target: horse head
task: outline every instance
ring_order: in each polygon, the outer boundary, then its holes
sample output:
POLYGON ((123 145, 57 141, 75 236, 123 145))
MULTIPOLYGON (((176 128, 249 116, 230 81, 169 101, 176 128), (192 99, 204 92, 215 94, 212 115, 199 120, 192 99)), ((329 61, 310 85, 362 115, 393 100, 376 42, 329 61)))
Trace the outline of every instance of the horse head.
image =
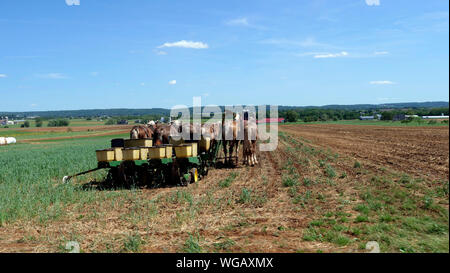
POLYGON ((139 137, 139 129, 136 127, 134 127, 130 132, 130 139, 138 139, 139 137))

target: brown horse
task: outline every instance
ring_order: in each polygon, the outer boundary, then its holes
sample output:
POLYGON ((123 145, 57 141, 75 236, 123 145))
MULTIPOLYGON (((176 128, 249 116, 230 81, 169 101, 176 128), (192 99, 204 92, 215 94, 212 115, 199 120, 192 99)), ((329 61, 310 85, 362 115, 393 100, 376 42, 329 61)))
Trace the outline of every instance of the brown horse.
POLYGON ((206 123, 202 125, 201 130, 201 138, 202 140, 209 139, 210 141, 210 145, 208 146, 212 147, 217 144, 216 143, 217 139, 219 139, 221 135, 221 127, 220 129, 221 123, 219 122, 216 122, 212 123, 206 123))
POLYGON ((233 154, 234 149, 236 156, 235 165, 238 165, 239 159, 239 147, 240 141, 238 138, 240 127, 239 121, 240 119, 239 114, 236 114, 234 120, 225 120, 225 115, 223 115, 222 122, 223 129, 222 132, 223 148, 225 159, 225 164, 229 164, 232 162, 233 154))
MULTIPOLYGON (((169 130, 168 128, 169 133, 173 133, 176 134, 181 137, 182 142, 183 141, 200 140, 201 135, 202 131, 202 127, 200 123, 180 122, 182 121, 177 120, 170 125, 169 126, 169 130), (174 125, 173 126, 173 128, 170 128, 171 125, 174 125), (198 139, 194 139, 194 137, 198 137, 198 139)), ((171 134, 170 135, 170 139, 171 139, 173 135, 171 134)))
POLYGON ((153 140, 155 145, 169 144, 170 140, 170 131, 171 125, 169 124, 156 124, 156 125, 154 128, 153 140))
POLYGON ((130 139, 140 139, 153 138, 153 131, 149 128, 146 126, 141 125, 137 125, 132 128, 130 132, 130 139))
POLYGON ((250 122, 246 119, 244 122, 244 130, 243 153, 243 163, 247 165, 253 166, 258 163, 258 161, 256 155, 257 147, 256 143, 258 139, 258 133, 257 126, 255 122, 250 122))
POLYGON ((213 141, 217 139, 219 137, 220 133, 220 125, 222 125, 218 122, 214 122, 216 123, 205 124, 201 127, 201 131, 202 137, 207 137, 211 139, 211 141, 213 141))

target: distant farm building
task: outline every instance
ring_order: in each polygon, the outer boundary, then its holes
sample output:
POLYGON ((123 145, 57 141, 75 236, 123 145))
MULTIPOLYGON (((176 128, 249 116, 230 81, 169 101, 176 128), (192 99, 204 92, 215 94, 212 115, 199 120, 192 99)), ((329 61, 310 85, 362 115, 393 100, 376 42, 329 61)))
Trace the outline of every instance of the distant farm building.
POLYGON ((381 119, 381 114, 376 114, 378 115, 370 116, 360 116, 359 119, 362 120, 377 120, 381 119))
POLYGON ((13 121, 5 121, 7 122, 2 125, 12 125, 17 124, 13 121))
POLYGON ((394 115, 392 120, 395 121, 401 121, 406 120, 406 115, 404 114, 396 114, 394 115))
POLYGON ((128 121, 126 120, 120 120, 116 123, 119 125, 128 125, 128 121))
POLYGON ((417 115, 412 115, 400 114, 396 114, 395 116, 394 114, 393 120, 396 121, 410 120, 416 118, 421 118, 417 115))
POLYGON ((422 116, 423 119, 449 119, 449 116, 448 115, 444 115, 443 113, 439 116, 422 116))
POLYGON ((0 125, 6 125, 6 124, 8 121, 8 117, 0 117, 0 125))
POLYGON ((257 119, 257 123, 284 123, 285 121, 285 119, 283 118, 264 118, 266 119, 258 120, 257 119))
POLYGON ((1 117, 0 120, 0 125, 4 126, 8 125, 12 125, 17 124, 13 121, 10 121, 7 116, 5 117, 1 117))

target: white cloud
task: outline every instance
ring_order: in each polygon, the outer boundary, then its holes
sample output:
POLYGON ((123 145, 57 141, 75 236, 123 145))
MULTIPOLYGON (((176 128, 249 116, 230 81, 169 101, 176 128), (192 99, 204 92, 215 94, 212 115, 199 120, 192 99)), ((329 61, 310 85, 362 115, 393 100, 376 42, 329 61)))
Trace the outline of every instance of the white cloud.
POLYGON ((66 4, 66 5, 71 6, 75 6, 73 5, 78 6, 80 5, 80 0, 65 0, 66 4))
POLYGON ((386 80, 382 80, 384 81, 371 81, 370 84, 375 85, 390 85, 395 84, 394 82, 386 80))
POLYGON ((334 58, 341 57, 362 58, 371 58, 389 55, 391 53, 387 51, 377 51, 369 53, 364 53, 352 52, 351 54, 345 51, 340 52, 336 53, 332 53, 321 51, 308 51, 310 52, 294 53, 293 54, 293 55, 299 57, 303 57, 314 56, 314 58, 334 58))
POLYGON ((243 17, 244 18, 239 18, 230 20, 226 22, 227 25, 232 26, 250 26, 250 25, 247 18, 243 17))
POLYGON ((139 86, 145 86, 145 83, 143 82, 139 84, 141 85, 139 86))
POLYGON ((400 98, 377 98, 377 100, 381 101, 385 101, 400 100, 404 100, 400 98))
POLYGON ((173 85, 177 84, 177 81, 175 80, 171 80, 170 82, 169 80, 169 85, 173 85))
POLYGON ((0 78, 6 78, 8 76, 5 74, 0 74, 0 78))
POLYGON ((305 52, 303 53, 295 53, 294 55, 299 57, 303 57, 317 55, 326 54, 328 53, 318 52, 305 52))
POLYGON ((328 45, 322 43, 318 43, 314 38, 310 37, 309 37, 304 40, 299 42, 299 45, 303 47, 327 47, 328 45))
POLYGON ((36 107, 38 105, 34 103, 29 105, 32 107, 36 107))
POLYGON ((95 77, 96 76, 100 75, 99 74, 99 72, 91 72, 90 75, 95 77))
POLYGON ((298 41, 300 40, 279 39, 268 39, 261 41, 261 43, 266 44, 271 44, 281 46, 293 46, 297 47, 297 46, 301 47, 305 47, 312 48, 310 47, 325 48, 335 48, 334 46, 327 44, 318 42, 312 37, 308 37, 308 38, 298 41))
POLYGON ((68 77, 61 73, 48 73, 46 74, 38 74, 37 77, 45 79, 67 79, 68 77))
POLYGON ((224 22, 225 25, 235 27, 243 27, 252 28, 260 30, 268 30, 268 28, 262 25, 259 25, 252 22, 246 17, 241 17, 239 18, 231 19, 227 21, 224 22))
POLYGON ((379 6, 380 4, 380 0, 365 0, 366 4, 370 6, 379 6))
POLYGON ((201 49, 205 49, 209 48, 208 44, 202 42, 198 42, 182 40, 181 41, 170 43, 167 42, 157 48, 164 48, 177 47, 184 48, 201 49))
POLYGON ((156 54, 159 55, 167 55, 167 52, 163 51, 157 51, 156 54))
POLYGON ((333 53, 319 54, 314 56, 314 58, 331 58, 344 57, 349 55, 348 52, 344 51, 343 51, 339 53, 333 53))

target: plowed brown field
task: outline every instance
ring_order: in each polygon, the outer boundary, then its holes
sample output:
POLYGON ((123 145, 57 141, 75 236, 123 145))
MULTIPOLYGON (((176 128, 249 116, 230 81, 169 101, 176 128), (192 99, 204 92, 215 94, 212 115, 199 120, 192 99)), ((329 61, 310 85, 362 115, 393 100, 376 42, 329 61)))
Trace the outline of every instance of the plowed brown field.
POLYGON ((425 177, 432 179, 443 179, 448 180, 449 176, 449 127, 445 126, 433 127, 398 127, 331 125, 289 125, 281 127, 281 130, 311 140, 313 144, 323 147, 328 147, 339 153, 345 154, 371 163, 375 165, 389 167, 398 171, 425 177))

